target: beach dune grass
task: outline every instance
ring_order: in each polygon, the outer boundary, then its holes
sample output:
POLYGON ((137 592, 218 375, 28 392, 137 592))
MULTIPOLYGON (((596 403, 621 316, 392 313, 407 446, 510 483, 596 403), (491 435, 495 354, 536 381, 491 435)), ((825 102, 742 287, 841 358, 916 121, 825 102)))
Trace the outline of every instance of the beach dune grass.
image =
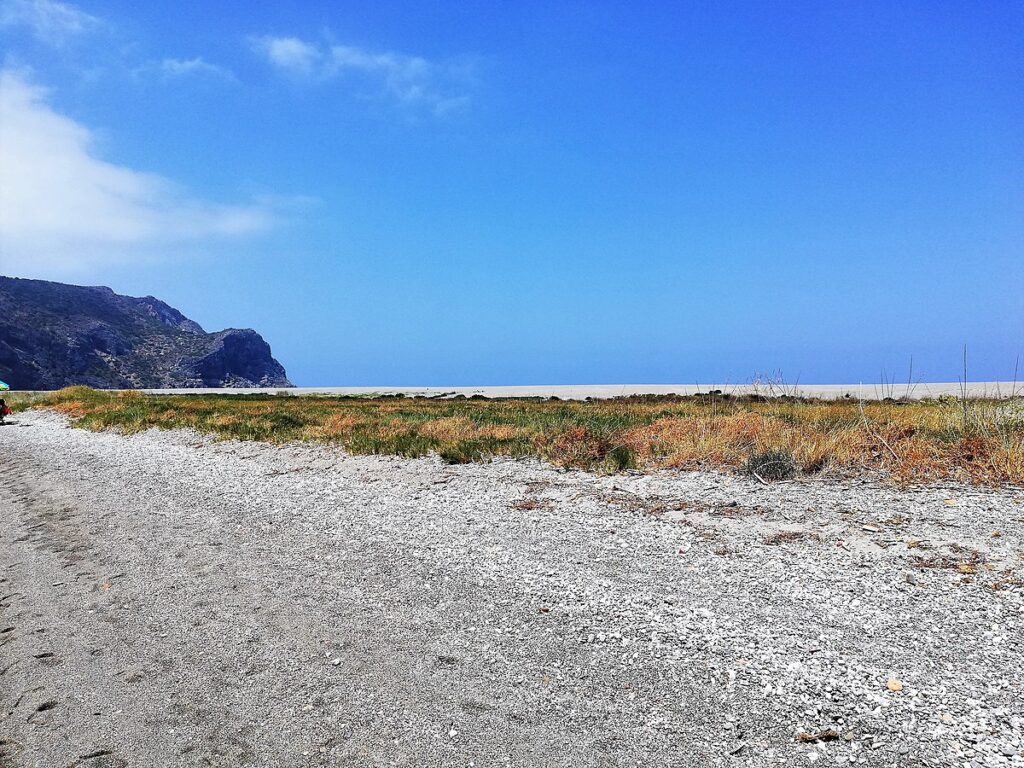
POLYGON ((900 483, 953 479, 985 484, 1024 483, 1024 399, 976 400, 867 401, 715 396, 642 396, 590 401, 515 399, 237 395, 149 395, 136 392, 109 392, 73 387, 40 396, 14 399, 15 408, 44 407, 66 414, 80 427, 135 432, 148 429, 190 428, 219 438, 276 442, 311 441, 339 444, 351 453, 414 456, 435 454, 452 463, 479 461, 497 456, 539 457, 560 466, 607 471, 665 469, 742 468, 751 456, 773 451, 791 456, 801 474, 879 472, 900 483))

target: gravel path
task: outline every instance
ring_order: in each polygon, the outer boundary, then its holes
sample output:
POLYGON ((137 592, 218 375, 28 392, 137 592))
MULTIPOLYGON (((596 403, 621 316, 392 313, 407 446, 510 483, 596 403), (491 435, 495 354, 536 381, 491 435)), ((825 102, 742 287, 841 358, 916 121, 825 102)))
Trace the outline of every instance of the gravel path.
POLYGON ((871 483, 789 482, 768 486, 715 472, 600 477, 516 460, 452 467, 430 458, 350 457, 330 448, 209 441, 192 433, 96 434, 69 428, 57 415, 30 411, 0 430, 0 766, 640 766, 738 766, 854 764, 872 766, 1024 766, 1024 491, 945 486, 900 490, 871 483))

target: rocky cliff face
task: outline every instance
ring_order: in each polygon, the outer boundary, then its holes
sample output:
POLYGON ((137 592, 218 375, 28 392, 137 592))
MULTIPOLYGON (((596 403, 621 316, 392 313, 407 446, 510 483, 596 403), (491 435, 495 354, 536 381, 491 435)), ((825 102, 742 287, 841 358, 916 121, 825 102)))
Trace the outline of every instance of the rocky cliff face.
POLYGON ((178 311, 152 296, 140 298, 122 296, 105 287, 83 287, 45 281, 0 277, 0 378, 16 389, 54 389, 79 383, 100 388, 123 388, 292 386, 283 367, 273 358, 268 343, 252 329, 230 329, 210 334, 178 311))

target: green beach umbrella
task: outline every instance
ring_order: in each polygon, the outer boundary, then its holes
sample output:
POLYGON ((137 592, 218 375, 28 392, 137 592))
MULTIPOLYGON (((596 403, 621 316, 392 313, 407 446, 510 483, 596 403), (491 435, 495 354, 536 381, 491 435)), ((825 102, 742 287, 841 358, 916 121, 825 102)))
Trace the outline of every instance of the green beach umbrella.
POLYGON ((0 381, 0 391, 5 391, 10 389, 9 385, 2 381, 0 381))

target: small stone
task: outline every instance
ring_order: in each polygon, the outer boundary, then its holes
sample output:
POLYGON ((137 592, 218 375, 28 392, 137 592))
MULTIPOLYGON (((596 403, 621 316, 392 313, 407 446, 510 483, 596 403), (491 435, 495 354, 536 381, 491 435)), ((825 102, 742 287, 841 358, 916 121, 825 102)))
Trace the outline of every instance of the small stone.
POLYGON ((890 678, 887 682, 887 687, 889 691, 894 692, 901 692, 903 689, 903 683, 899 680, 895 678, 890 678))

